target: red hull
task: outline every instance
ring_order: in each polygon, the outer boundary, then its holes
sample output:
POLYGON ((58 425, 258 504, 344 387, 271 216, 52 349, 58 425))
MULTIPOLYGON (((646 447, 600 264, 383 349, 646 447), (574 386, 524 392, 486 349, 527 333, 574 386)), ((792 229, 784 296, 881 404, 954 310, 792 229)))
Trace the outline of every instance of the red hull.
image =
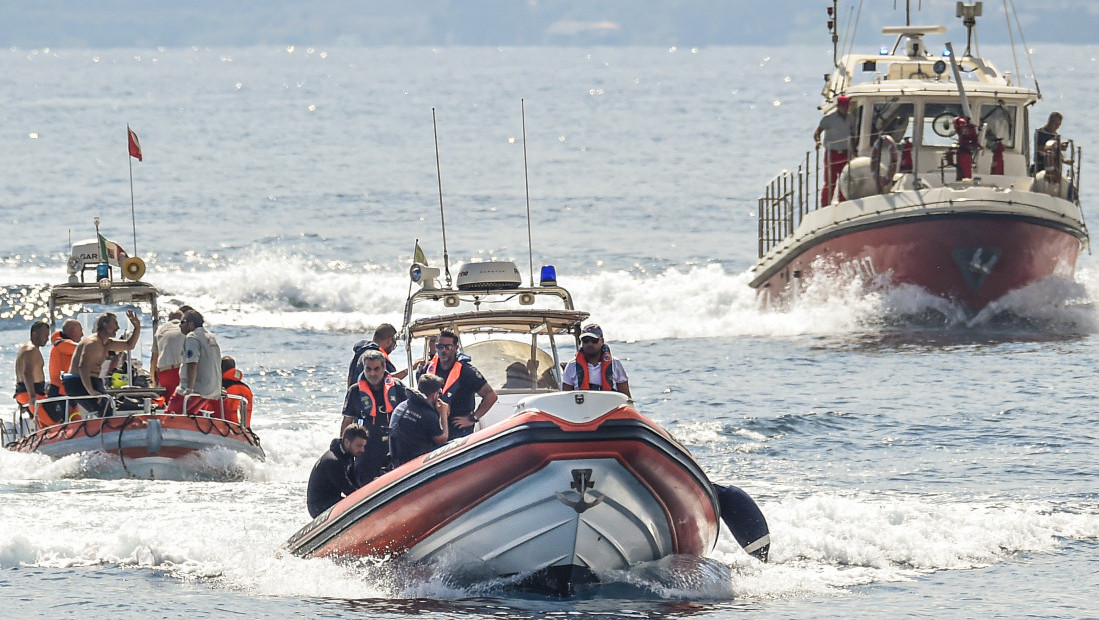
POLYGON ((292 538, 289 547, 300 555, 380 556, 404 553, 468 512, 475 510, 482 501, 522 481, 556 460, 615 459, 657 498, 671 534, 673 554, 703 555, 711 550, 716 542, 718 512, 709 483, 699 471, 693 472, 653 443, 641 439, 642 434, 657 435, 661 443, 678 445, 667 434, 629 407, 621 407, 585 424, 570 424, 541 412, 524 413, 446 446, 446 450, 435 452, 415 460, 379 478, 324 513, 292 538), (517 430, 549 422, 574 438, 543 441, 518 441, 503 449, 493 445, 517 430), (603 439, 591 436, 610 420, 636 423, 645 432, 606 435, 603 439), (392 489, 407 482, 408 488, 397 491, 392 489), (469 460, 452 466, 452 462, 469 460))
POLYGON ((1072 275, 1081 246, 1080 240, 1069 232, 1019 219, 972 216, 946 216, 908 220, 844 233, 815 244, 797 255, 763 283, 758 289, 778 295, 794 280, 810 278, 814 261, 822 257, 831 267, 871 277, 889 273, 894 284, 913 284, 974 310, 979 310, 1009 292, 1057 273, 1072 275))
POLYGON ((162 459, 179 459, 216 445, 238 450, 260 460, 265 458, 258 437, 249 429, 232 422, 213 418, 159 414, 137 414, 88 419, 47 427, 25 437, 9 448, 21 452, 38 452, 56 458, 80 452, 98 451, 119 455, 128 460, 151 458, 162 459), (150 442, 148 436, 152 426, 157 426, 155 440, 150 442))

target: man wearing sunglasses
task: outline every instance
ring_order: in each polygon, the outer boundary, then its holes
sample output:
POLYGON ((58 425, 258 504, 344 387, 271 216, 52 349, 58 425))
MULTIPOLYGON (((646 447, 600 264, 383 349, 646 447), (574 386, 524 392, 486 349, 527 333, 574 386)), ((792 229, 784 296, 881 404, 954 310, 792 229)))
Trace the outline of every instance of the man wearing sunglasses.
POLYGON ((564 372, 562 380, 564 390, 594 390, 617 391, 632 398, 629 388, 627 375, 621 362, 611 355, 609 347, 605 344, 601 327, 595 324, 591 324, 583 329, 580 338, 581 345, 575 360, 569 362, 564 372))
POLYGON ((436 354, 420 374, 434 374, 444 379, 441 400, 449 405, 449 438, 453 439, 471 434, 477 421, 491 409, 498 399, 497 394, 480 372, 468 361, 458 360, 458 336, 453 332, 445 330, 439 333, 436 344, 436 354), (476 396, 481 396, 480 404, 476 403, 476 396))

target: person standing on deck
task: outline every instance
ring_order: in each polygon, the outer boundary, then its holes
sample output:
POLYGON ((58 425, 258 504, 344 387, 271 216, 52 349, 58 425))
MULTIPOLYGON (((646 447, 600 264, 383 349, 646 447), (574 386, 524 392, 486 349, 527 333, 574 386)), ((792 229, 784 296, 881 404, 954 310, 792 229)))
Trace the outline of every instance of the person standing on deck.
POLYGON ((49 324, 44 321, 37 321, 30 327, 30 339, 20 347, 16 357, 16 384, 14 397, 18 403, 27 407, 36 420, 40 429, 55 423, 43 405, 37 404, 38 399, 46 398, 46 387, 44 369, 44 360, 40 349, 49 339, 49 324))
POLYGON ((390 469, 389 443, 390 417, 395 408, 407 399, 406 388, 400 381, 388 374, 386 367, 386 358, 381 350, 367 350, 362 355, 363 368, 356 383, 347 388, 340 431, 354 424, 362 426, 369 434, 365 450, 356 460, 357 481, 361 486, 368 483, 390 469))
POLYGON ((854 151, 854 118, 849 115, 850 99, 844 95, 836 97, 836 110, 822 117, 814 133, 814 139, 817 149, 824 147, 824 182, 819 205, 824 206, 830 203, 835 193, 837 200, 843 200, 842 193, 836 193, 837 179, 854 151))
POLYGON ((180 324, 181 331, 185 334, 183 358, 183 363, 180 370, 180 385, 166 407, 167 413, 195 415, 201 409, 218 412, 222 389, 221 378, 221 350, 214 336, 205 329, 203 316, 193 309, 183 314, 180 324), (184 411, 184 399, 187 395, 186 410, 184 411))
POLYGON ((595 324, 590 324, 582 330, 580 338, 581 347, 575 359, 566 366, 562 379, 563 390, 614 390, 632 398, 629 387, 628 377, 621 362, 611 356, 609 346, 605 344, 601 327, 595 324))
POLYGON ((441 377, 444 382, 441 398, 449 407, 449 438, 453 439, 466 436, 471 434, 477 421, 491 409, 498 399, 498 395, 480 372, 468 361, 458 360, 458 336, 453 332, 445 330, 438 335, 436 345, 436 354, 419 375, 431 374, 441 377), (481 397, 480 403, 476 404, 476 395, 481 397))

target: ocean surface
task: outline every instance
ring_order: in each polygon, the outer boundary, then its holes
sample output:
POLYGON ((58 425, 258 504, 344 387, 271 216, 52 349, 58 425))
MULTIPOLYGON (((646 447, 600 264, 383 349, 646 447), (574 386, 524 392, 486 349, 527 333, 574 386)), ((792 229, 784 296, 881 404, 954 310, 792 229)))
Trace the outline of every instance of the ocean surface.
MULTIPOLYGON (((756 199, 771 176, 797 165, 811 145, 822 75, 831 63, 831 48, 479 48, 9 49, 0 51, 0 366, 11 380, 16 348, 43 309, 46 287, 64 281, 69 243, 94 236, 97 216, 105 235, 144 259, 166 307, 185 302, 196 307, 257 394, 253 424, 267 452, 266 463, 209 463, 243 470, 243 481, 128 481, 117 463, 95 455, 58 460, 0 450, 0 613, 7 617, 288 617, 675 618, 921 616, 988 617, 1099 617, 1099 414, 1094 377, 1099 364, 1099 268, 1091 252, 1081 256, 1075 281, 1046 281, 1010 295, 994 312, 972 318, 916 289, 896 287, 861 296, 856 282, 820 280, 786 313, 761 309, 746 282, 756 255, 756 199), (444 571, 410 576, 381 561, 347 565, 286 555, 282 543, 308 520, 304 498, 309 469, 336 434, 350 346, 383 321, 400 325, 414 243, 418 238, 433 266, 442 264, 440 185, 451 269, 472 258, 556 265, 559 282, 602 326, 615 354, 625 361, 638 408, 686 443, 715 482, 738 485, 754 497, 767 517, 773 539, 770 564, 748 557, 724 528, 716 550, 701 563, 644 566, 572 601, 512 593, 495 583, 457 586, 444 571), (126 124, 139 135, 145 160, 132 162, 132 207, 126 124)), ((1054 109, 1065 113, 1063 133, 1085 147, 1081 194, 1088 220, 1099 221, 1097 168, 1099 72, 1096 47, 1040 46, 1033 57, 1044 98, 1033 110, 1032 128, 1054 109)), ((1018 75, 1031 72, 1024 57, 1016 73, 1008 49, 983 52, 1018 75)))

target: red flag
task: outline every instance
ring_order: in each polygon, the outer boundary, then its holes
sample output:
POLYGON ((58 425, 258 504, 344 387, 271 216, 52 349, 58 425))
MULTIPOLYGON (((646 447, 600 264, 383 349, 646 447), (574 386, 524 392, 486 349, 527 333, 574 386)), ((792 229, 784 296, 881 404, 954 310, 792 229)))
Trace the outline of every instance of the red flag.
POLYGON ((142 161, 142 153, 138 137, 134 131, 127 126, 128 136, 128 141, 129 155, 141 161, 142 161))

